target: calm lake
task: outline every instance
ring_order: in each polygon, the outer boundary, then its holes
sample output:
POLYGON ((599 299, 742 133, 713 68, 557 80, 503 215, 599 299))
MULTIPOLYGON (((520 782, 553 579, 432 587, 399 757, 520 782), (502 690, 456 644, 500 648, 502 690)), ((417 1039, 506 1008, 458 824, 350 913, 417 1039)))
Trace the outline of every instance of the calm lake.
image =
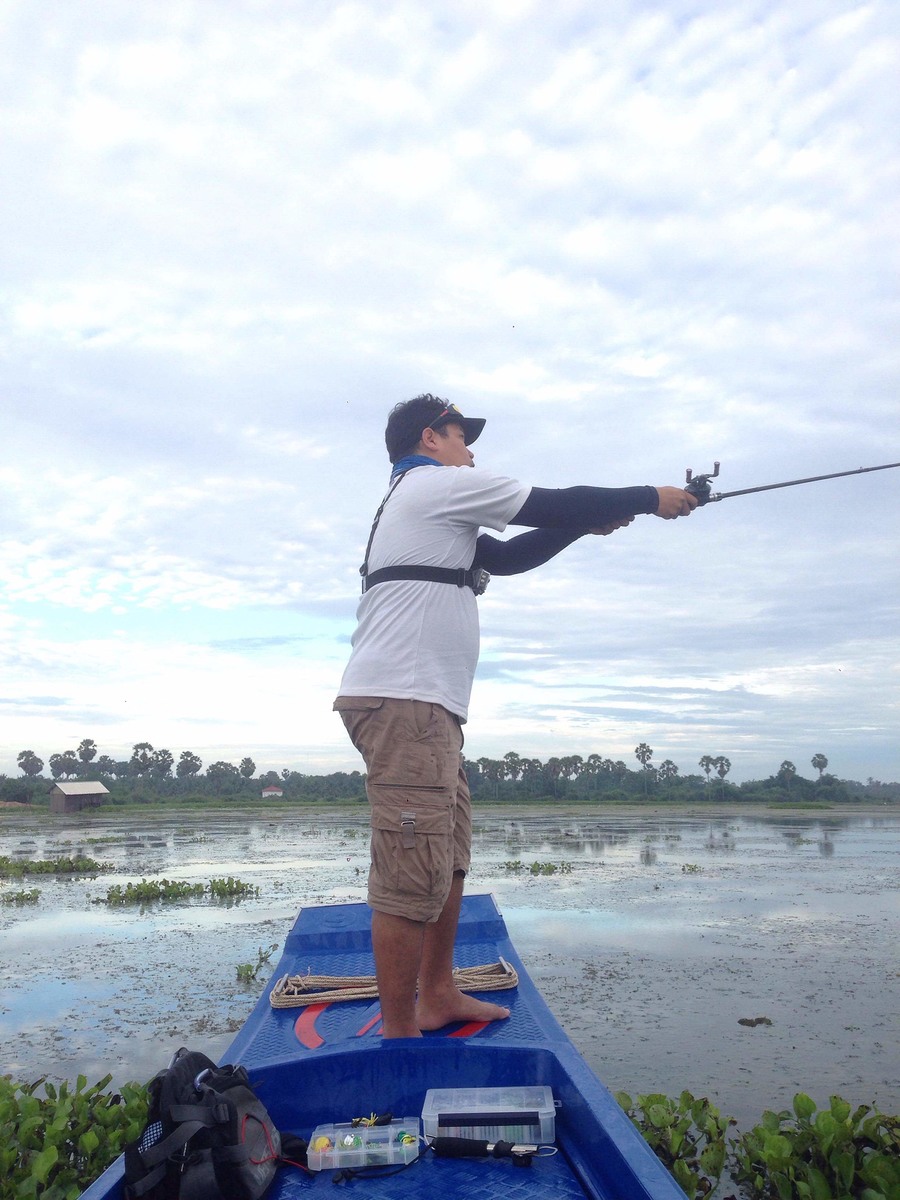
MULTIPOLYGON (((799 1089, 823 1104, 832 1092, 900 1114, 900 956, 900 813, 886 808, 883 814, 674 815, 598 809, 588 815, 547 812, 519 817, 479 809, 470 890, 494 893, 522 958, 548 1002, 595 1071, 612 1089, 707 1095, 745 1128, 768 1107, 785 1107, 799 1089), (558 867, 553 875, 532 875, 533 861, 558 867)), ((0 905, 0 1071, 21 1079, 113 1076, 117 1082, 148 1079, 182 1043, 219 1058, 271 973, 264 967, 256 984, 239 984, 236 968, 274 945, 273 965, 300 906, 365 898, 368 835, 365 809, 336 811, 62 817, 5 810, 0 818, 0 854, 31 860, 82 852, 113 867, 96 879, 35 877, 7 882, 4 891, 41 888, 36 906, 0 905), (230 875, 259 887, 259 896, 232 903, 199 900, 123 909, 100 904, 111 884, 159 878, 199 881, 230 875)))

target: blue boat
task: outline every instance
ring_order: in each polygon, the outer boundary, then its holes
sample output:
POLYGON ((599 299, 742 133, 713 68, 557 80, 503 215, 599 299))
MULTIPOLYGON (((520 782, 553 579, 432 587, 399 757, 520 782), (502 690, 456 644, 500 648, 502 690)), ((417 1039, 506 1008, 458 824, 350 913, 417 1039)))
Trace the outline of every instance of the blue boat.
MULTIPOLYGON (((368 1173, 352 1185, 374 1199, 409 1200, 470 1198, 508 1200, 512 1188, 517 1200, 681 1200, 685 1196, 553 1017, 517 954, 492 895, 465 896, 455 951, 455 966, 465 968, 501 962, 512 967, 519 978, 513 990, 477 993, 511 1007, 506 1021, 449 1026, 419 1039, 382 1040, 378 998, 274 1008, 269 999, 272 985, 288 976, 364 976, 373 974, 369 908, 362 903, 304 908, 297 918, 270 983, 221 1061, 243 1064, 278 1128, 309 1138, 316 1127, 374 1113, 419 1116, 429 1089, 550 1087, 554 1103, 556 1153, 534 1157, 526 1170, 509 1158, 447 1158, 424 1149, 418 1160, 398 1174, 368 1173)), ((286 1167, 278 1172, 266 1200, 292 1200, 313 1188, 333 1190, 331 1169, 308 1173, 286 1167)), ((84 1192, 81 1200, 121 1200, 123 1165, 121 1158, 84 1192)))

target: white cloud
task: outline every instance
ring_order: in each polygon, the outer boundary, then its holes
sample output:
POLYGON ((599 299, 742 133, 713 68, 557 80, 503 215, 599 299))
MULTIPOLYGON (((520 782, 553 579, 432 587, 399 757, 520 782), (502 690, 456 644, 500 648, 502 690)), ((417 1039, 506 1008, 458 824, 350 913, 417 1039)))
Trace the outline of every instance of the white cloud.
MULTIPOLYGON (((402 0, 287 9, 162 3, 145 9, 7 6, 3 16, 7 99, 0 120, 7 239, 0 251, 0 393, 7 443, 0 478, 0 630, 17 724, 6 726, 0 768, 12 769, 18 739, 52 753, 84 717, 120 736, 181 745, 165 696, 223 758, 261 738, 275 753, 354 761, 330 724, 330 701, 352 627, 357 567, 384 480, 383 419, 397 398, 431 389, 490 417, 476 459, 537 484, 675 482, 722 459, 722 491, 894 459, 898 364, 896 314, 900 21, 890 3, 716 5, 467 3, 442 14, 402 0), (279 671, 263 658, 280 639, 293 649, 279 671)), ((690 762, 713 742, 751 774, 820 728, 855 766, 844 773, 897 778, 896 474, 889 473, 727 502, 673 527, 647 519, 605 546, 578 546, 535 577, 495 584, 484 605, 485 656, 469 738, 487 752, 585 750, 597 712, 624 755, 646 731, 690 762)))

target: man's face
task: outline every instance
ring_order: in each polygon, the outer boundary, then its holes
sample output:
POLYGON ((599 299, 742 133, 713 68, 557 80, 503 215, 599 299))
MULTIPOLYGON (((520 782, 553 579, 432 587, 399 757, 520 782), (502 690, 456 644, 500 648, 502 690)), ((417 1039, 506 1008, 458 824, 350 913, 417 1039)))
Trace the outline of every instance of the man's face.
POLYGON ((427 441, 426 453, 444 465, 474 467, 474 456, 466 445, 462 426, 455 423, 449 423, 436 430, 426 430, 423 436, 423 442, 427 441), (426 438, 429 433, 432 438, 426 438))

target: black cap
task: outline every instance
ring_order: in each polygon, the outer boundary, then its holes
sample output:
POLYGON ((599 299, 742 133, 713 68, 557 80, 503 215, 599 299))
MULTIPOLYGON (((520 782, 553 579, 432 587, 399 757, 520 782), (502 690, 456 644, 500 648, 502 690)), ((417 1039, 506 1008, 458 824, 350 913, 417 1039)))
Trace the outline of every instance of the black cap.
POLYGON ((420 441, 424 429, 431 428, 437 430, 450 423, 458 424, 463 428, 465 444, 469 445, 477 439, 487 422, 484 418, 465 417, 456 406, 440 398, 427 393, 395 405, 389 416, 385 434, 386 445, 391 462, 396 462, 405 455, 413 452, 420 441))

